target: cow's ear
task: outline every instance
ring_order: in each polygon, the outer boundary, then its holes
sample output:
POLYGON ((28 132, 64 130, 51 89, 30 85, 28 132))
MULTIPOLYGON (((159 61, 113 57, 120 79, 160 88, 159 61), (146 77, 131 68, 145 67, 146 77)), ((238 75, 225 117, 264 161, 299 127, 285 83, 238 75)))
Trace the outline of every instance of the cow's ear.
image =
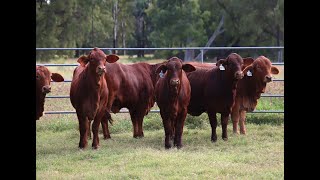
POLYGON ((272 66, 271 69, 271 73, 274 74, 278 74, 279 72, 278 68, 274 66, 272 66))
POLYGON ((60 82, 64 81, 64 80, 63 76, 58 73, 52 73, 51 75, 51 79, 55 82, 60 82))
POLYGON ((247 76, 252 76, 253 74, 253 66, 251 65, 247 66, 243 71, 244 75, 247 76))
POLYGON ((222 65, 226 65, 227 60, 225 59, 221 59, 217 61, 216 66, 218 66, 219 67, 222 63, 222 65))
POLYGON ((119 58, 117 55, 113 54, 109 55, 106 56, 106 61, 109 63, 113 63, 117 61, 119 58))
POLYGON ((82 55, 84 56, 78 57, 80 58, 76 61, 82 66, 85 67, 85 66, 89 61, 89 60, 88 56, 82 55))
POLYGON ((158 74, 162 71, 164 74, 167 70, 167 66, 166 65, 163 65, 159 66, 156 70, 156 74, 158 74))
POLYGON ((193 65, 189 64, 184 64, 183 63, 182 68, 185 72, 191 72, 196 70, 196 69, 193 65))
POLYGON ((244 65, 243 63, 244 68, 250 65, 254 62, 254 59, 250 57, 245 57, 247 58, 243 58, 243 59, 244 65))

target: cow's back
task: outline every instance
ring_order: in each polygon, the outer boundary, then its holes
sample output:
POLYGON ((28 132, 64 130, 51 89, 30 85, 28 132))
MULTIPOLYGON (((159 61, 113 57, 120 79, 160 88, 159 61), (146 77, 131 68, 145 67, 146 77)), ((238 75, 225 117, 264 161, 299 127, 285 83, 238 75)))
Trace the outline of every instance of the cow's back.
POLYGON ((150 65, 145 63, 138 63, 129 65, 125 65, 120 63, 114 63, 112 64, 107 64, 106 67, 107 71, 106 76, 107 81, 109 90, 109 96, 115 96, 115 101, 112 106, 117 106, 116 108, 120 109, 121 107, 133 108, 140 104, 145 104, 142 102, 148 101, 151 107, 148 107, 148 111, 153 106, 154 102, 153 98, 154 88, 152 80, 150 74, 151 74, 150 69, 150 65))
POLYGON ((228 79, 224 73, 220 71, 217 67, 210 68, 212 69, 206 68, 197 68, 197 70, 188 74, 188 78, 190 82, 191 88, 191 98, 190 103, 188 107, 188 113, 192 115, 196 115, 197 116, 209 109, 213 110, 217 112, 223 112, 230 113, 232 107, 234 103, 235 94, 236 92, 235 87, 233 82, 228 79))
POLYGON ((192 115, 196 115, 197 116, 205 112, 205 104, 204 90, 207 84, 208 76, 209 74, 207 73, 211 70, 203 69, 198 69, 197 67, 196 71, 190 72, 191 73, 186 73, 187 75, 187 77, 190 83, 191 91, 191 95, 190 102, 188 108, 188 113, 192 115))
POLYGON ((82 92, 83 94, 84 88, 80 86, 83 86, 83 83, 80 82, 80 78, 79 76, 83 71, 85 68, 86 67, 78 66, 74 69, 72 80, 70 88, 70 99, 71 103, 74 108, 78 108, 76 107, 82 102, 78 102, 82 99, 81 97, 82 92))

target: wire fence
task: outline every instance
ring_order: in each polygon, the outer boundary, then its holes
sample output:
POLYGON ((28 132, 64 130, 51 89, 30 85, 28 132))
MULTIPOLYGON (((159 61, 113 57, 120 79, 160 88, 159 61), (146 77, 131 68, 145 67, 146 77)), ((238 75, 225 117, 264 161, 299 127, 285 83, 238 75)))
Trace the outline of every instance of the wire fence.
MULTIPOLYGON (((281 60, 278 59, 278 62, 271 63, 274 65, 284 65, 284 63, 279 61, 282 61, 282 52, 284 48, 285 47, 178 47, 176 48, 100 48, 98 49, 105 50, 109 50, 110 52, 113 50, 200 50, 201 54, 201 62, 203 63, 204 50, 219 50, 224 49, 239 50, 239 49, 243 50, 256 49, 254 50, 261 49, 274 49, 279 50, 279 54, 278 58, 281 58, 281 60)), ((93 48, 36 48, 37 51, 41 51, 62 50, 90 50, 93 48)), ((36 64, 39 65, 51 67, 57 66, 58 67, 75 67, 79 65, 77 64, 36 64)), ((248 113, 284 113, 284 111, 280 110, 257 110, 248 113)), ((74 114, 77 112, 73 111, 45 111, 44 114, 74 114)), ((279 98, 283 98, 284 96, 285 95, 277 94, 262 94, 261 97, 279 98)), ((58 95, 54 96, 48 96, 45 98, 52 99, 57 99, 70 98, 70 96, 64 95, 58 95)), ((129 112, 126 108, 122 108, 119 113, 129 113, 129 112)), ((283 79, 276 79, 272 81, 278 82, 282 82, 285 80, 283 79)), ((159 110, 151 110, 150 113, 158 113, 161 111, 159 110)), ((64 80, 64 83, 69 83, 72 81, 70 80, 64 80)))

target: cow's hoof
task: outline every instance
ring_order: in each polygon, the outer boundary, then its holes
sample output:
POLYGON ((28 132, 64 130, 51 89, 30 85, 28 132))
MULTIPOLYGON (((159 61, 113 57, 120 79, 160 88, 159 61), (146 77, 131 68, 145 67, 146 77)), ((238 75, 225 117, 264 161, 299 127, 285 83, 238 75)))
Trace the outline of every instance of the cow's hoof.
POLYGON ((226 137, 222 138, 224 141, 227 141, 228 139, 229 138, 226 137))
POLYGON ((93 151, 94 150, 98 150, 99 148, 99 146, 92 146, 93 151))
POLYGON ((85 144, 79 143, 79 144, 78 148, 81 149, 85 149, 87 146, 87 144, 85 144))
POLYGON ((237 134, 236 135, 240 134, 239 131, 233 131, 233 134, 237 134))
POLYGON ((109 134, 108 136, 104 136, 104 140, 112 139, 111 138, 111 136, 109 134))
POLYGON ((211 137, 211 141, 214 142, 218 141, 217 140, 217 138, 218 137, 215 136, 211 137))
POLYGON ((138 139, 145 137, 142 135, 141 135, 132 136, 135 138, 138 139))

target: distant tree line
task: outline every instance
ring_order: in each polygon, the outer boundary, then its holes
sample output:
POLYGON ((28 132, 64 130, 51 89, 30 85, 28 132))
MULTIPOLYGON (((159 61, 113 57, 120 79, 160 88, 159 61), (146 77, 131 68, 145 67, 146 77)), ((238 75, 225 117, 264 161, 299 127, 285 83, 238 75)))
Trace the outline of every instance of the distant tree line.
MULTIPOLYGON (((68 0, 36 0, 36 47, 159 47, 168 47, 227 46, 283 46, 284 38, 284 0, 190 0, 68 0)), ((37 59, 42 60, 57 57, 76 57, 86 52, 78 51, 37 51, 37 59)), ((175 55, 191 59, 196 58, 199 53, 198 51, 154 51, 155 56, 164 58, 175 55)), ((208 51, 205 56, 208 58, 225 56, 230 50, 223 51, 208 51)), ((144 56, 145 51, 117 51, 116 54, 136 54, 139 58, 144 56)))

